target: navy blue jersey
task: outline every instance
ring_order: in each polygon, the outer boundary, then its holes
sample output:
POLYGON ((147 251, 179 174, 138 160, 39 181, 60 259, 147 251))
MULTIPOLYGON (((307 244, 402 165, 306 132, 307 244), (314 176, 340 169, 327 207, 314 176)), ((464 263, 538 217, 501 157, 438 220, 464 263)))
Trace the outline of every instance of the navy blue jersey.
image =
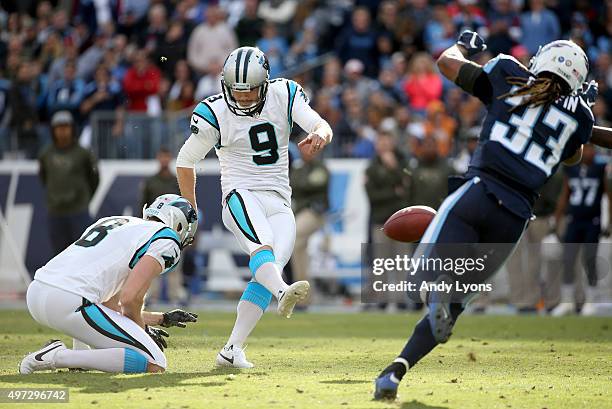
POLYGON ((485 103, 488 113, 483 124, 478 147, 473 155, 466 177, 481 176, 489 192, 495 195, 507 209, 524 218, 530 218, 534 201, 538 196, 537 192, 557 169, 560 163, 573 155, 580 146, 589 140, 594 122, 593 114, 581 96, 570 96, 562 98, 547 108, 543 106, 533 107, 522 107, 510 112, 511 107, 519 105, 522 97, 498 98, 518 87, 508 84, 508 77, 530 78, 531 73, 513 57, 501 54, 482 67, 490 85, 486 87, 476 85, 474 94, 485 103))
POLYGON ((572 216, 572 221, 590 221, 601 216, 601 207, 602 197, 604 190, 604 184, 606 180, 606 164, 594 162, 590 165, 581 164, 579 165, 565 168, 565 173, 570 190, 569 203, 567 210, 567 214, 572 216))

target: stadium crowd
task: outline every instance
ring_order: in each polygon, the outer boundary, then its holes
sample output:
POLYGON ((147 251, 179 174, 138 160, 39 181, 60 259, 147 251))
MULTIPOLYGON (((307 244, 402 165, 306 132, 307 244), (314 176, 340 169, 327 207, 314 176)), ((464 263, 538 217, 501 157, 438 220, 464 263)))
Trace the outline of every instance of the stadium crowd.
MULTIPOLYGON (((539 45, 560 38, 570 38, 582 45, 591 59, 591 75, 599 81, 601 97, 594 110, 599 124, 607 124, 612 100, 612 63, 610 57, 612 21, 612 5, 610 1, 498 0, 493 1, 389 0, 298 1, 292 0, 199 1, 195 0, 57 0, 5 2, 0 10, 0 100, 1 148, 4 154, 18 152, 32 159, 50 139, 49 123, 53 114, 61 109, 72 112, 83 145, 91 144, 91 118, 97 111, 111 113, 110 123, 102 133, 115 144, 127 146, 120 157, 153 157, 164 137, 146 141, 154 132, 130 122, 130 118, 143 117, 159 128, 162 121, 154 122, 163 112, 184 111, 186 118, 197 101, 220 91, 220 69, 227 54, 238 45, 256 45, 269 56, 272 78, 280 75, 293 77, 305 87, 315 107, 333 127, 336 137, 329 154, 336 157, 373 157, 378 131, 394 134, 401 153, 418 158, 425 139, 434 138, 440 157, 456 159, 459 169, 465 167, 465 145, 469 135, 475 135, 483 113, 482 105, 443 79, 434 66, 435 56, 455 41, 458 32, 469 27, 486 37, 490 51, 479 58, 484 61, 501 52, 510 54, 527 64, 539 45), (148 151, 133 148, 143 144, 152 145, 148 151)), ((103 158, 108 152, 97 152, 103 158)))
MULTIPOLYGON (((481 103, 444 79, 436 69, 435 58, 455 41, 462 29, 476 30, 486 39, 489 49, 477 58, 482 63, 500 53, 510 54, 526 65, 541 44, 568 37, 583 47, 590 58, 590 76, 599 82, 599 97, 593 109, 597 125, 609 126, 612 119, 612 0, 559 0, 383 0, 261 0, 62 0, 44 1, 23 0, 3 3, 0 9, 0 156, 6 158, 44 158, 58 126, 69 125, 81 145, 101 158, 153 158, 159 150, 168 162, 174 150, 166 151, 163 146, 180 146, 189 131, 189 116, 197 101, 221 91, 220 72, 225 58, 236 46, 258 46, 269 57, 271 78, 288 76, 302 85, 315 108, 332 126, 335 140, 324 152, 325 157, 369 158, 366 187, 371 209, 372 242, 385 241, 378 228, 396 209, 410 203, 438 207, 446 195, 446 179, 449 174, 465 172, 476 144, 485 110, 481 103)), ((300 279, 308 275, 307 238, 323 224, 327 208, 328 171, 321 162, 294 165, 292 183, 297 204, 298 236, 292 270, 300 279)), ((551 219, 560 191, 561 175, 556 186, 534 211, 545 224, 551 219)), ((515 304, 531 311, 541 297, 537 289, 528 295, 518 282, 512 284, 515 304)), ((557 305, 561 296, 558 276, 555 293, 546 299, 547 309, 557 305)), ((96 189, 82 189, 84 208, 96 189)), ((98 184, 94 175, 78 185, 98 184)), ((550 229, 544 224, 535 243, 550 229)), ((166 175, 160 171, 160 180, 151 182, 155 188, 166 175)), ((77 216, 84 209, 72 209, 77 216)))

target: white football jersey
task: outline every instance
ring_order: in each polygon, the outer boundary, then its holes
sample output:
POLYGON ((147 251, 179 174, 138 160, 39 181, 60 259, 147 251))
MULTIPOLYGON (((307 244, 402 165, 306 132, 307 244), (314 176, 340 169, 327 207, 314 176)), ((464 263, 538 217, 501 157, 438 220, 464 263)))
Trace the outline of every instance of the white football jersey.
POLYGON ((89 227, 78 240, 52 259, 44 266, 37 270, 34 279, 79 295, 94 303, 105 302, 120 291, 130 272, 144 255, 152 256, 161 264, 163 273, 170 271, 176 266, 180 257, 179 237, 176 232, 162 223, 129 216, 115 216, 101 219, 89 227))
POLYGON ((233 189, 264 190, 277 191, 289 204, 291 199, 291 191, 288 174, 288 154, 289 138, 295 121, 304 131, 310 133, 323 120, 308 104, 308 98, 300 86, 295 81, 284 79, 270 80, 265 103, 260 113, 254 116, 241 116, 233 114, 228 108, 222 94, 213 95, 199 103, 194 110, 191 120, 191 136, 183 148, 191 151, 178 155, 177 167, 192 167, 214 147, 220 162, 223 198, 233 189), (190 160, 183 160, 183 156, 189 156, 190 160))

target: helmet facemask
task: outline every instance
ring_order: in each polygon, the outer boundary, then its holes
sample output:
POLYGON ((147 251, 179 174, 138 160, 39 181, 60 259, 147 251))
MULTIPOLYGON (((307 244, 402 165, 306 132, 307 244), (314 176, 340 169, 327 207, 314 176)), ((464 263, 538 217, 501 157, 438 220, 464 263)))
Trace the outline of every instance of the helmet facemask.
POLYGON ((243 116, 251 116, 260 112, 263 108, 268 90, 269 76, 269 63, 264 53, 259 49, 252 47, 242 47, 233 51, 227 58, 223 66, 221 83, 224 99, 230 111, 236 115, 243 116), (246 106, 240 103, 235 97, 235 92, 246 92, 258 89, 256 101, 246 106))

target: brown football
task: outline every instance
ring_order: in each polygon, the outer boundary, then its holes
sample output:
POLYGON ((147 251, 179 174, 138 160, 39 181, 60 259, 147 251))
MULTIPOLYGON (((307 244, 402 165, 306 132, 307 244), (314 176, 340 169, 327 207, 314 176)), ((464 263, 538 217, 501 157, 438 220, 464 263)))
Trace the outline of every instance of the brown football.
POLYGON ((383 230, 385 235, 394 240, 402 242, 414 242, 419 241, 425 232, 431 221, 436 216, 436 211, 430 207, 424 206, 410 206, 396 212, 384 223, 383 230))

